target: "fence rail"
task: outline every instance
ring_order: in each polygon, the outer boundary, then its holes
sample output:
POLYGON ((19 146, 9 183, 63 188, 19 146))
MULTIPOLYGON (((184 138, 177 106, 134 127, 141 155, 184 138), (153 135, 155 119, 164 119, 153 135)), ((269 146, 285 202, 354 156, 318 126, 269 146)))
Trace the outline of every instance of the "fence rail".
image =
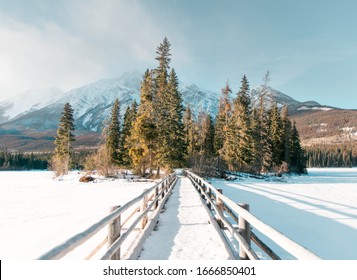
POLYGON ((52 249, 38 258, 40 260, 53 260, 62 258, 70 252, 84 243, 91 238, 106 226, 108 226, 108 236, 85 258, 88 259, 94 255, 107 243, 109 247, 105 253, 100 259, 121 259, 120 247, 141 221, 140 227, 141 231, 139 241, 135 239, 129 248, 130 252, 126 252, 125 256, 130 259, 136 254, 141 251, 140 247, 147 236, 157 222, 158 216, 163 207, 175 184, 177 179, 176 174, 172 173, 164 178, 163 180, 146 190, 140 195, 125 204, 121 206, 113 207, 112 212, 85 230, 68 239, 68 240, 52 249), (121 219, 124 212, 129 215, 122 224, 121 219), (122 227, 125 225, 129 226, 126 230, 122 227), (152 212, 149 219, 148 213, 152 212), (140 211, 139 215, 135 214, 140 211))
POLYGON ((228 230, 239 243, 239 259, 250 259, 255 260, 259 259, 258 255, 254 251, 251 246, 251 240, 254 242, 273 259, 280 259, 278 255, 276 254, 251 231, 251 227, 255 228, 261 233, 273 241, 282 248, 294 256, 298 259, 320 259, 319 257, 302 246, 284 235, 272 227, 263 222, 249 212, 249 206, 245 204, 241 205, 238 204, 222 194, 222 190, 216 188, 202 178, 190 171, 186 171, 188 176, 202 197, 206 202, 208 208, 214 212, 217 221, 220 226, 228 230), (225 217, 224 213, 229 214, 238 225, 239 226, 233 224, 225 217))

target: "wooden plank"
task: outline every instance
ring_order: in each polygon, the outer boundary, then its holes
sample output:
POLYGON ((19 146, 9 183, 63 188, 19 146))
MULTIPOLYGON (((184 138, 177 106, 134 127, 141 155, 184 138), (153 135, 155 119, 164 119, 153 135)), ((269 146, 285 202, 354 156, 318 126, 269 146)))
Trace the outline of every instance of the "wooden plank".
MULTIPOLYGON (((240 216, 238 225, 239 227, 239 232, 246 242, 247 242, 249 246, 250 248, 250 242, 251 238, 250 231, 250 225, 242 216, 241 218, 240 216)), ((241 260, 247 260, 248 258, 248 256, 243 248, 240 248, 239 251, 239 255, 241 260)), ((240 204, 239 206, 243 208, 248 211, 249 211, 249 204, 240 204)))
MULTIPOLYGON (((121 234, 121 216, 118 216, 117 218, 112 221, 108 224, 108 241, 107 243, 109 248, 120 236, 121 234)), ((118 248, 118 250, 112 255, 111 260, 120 260, 120 248, 118 248)), ((113 212, 119 208, 121 207, 119 206, 112 206, 110 212, 113 212)))
POLYGON ((254 232, 251 232, 251 238, 254 243, 259 247, 274 260, 281 260, 281 258, 271 249, 260 239, 256 236, 254 232))

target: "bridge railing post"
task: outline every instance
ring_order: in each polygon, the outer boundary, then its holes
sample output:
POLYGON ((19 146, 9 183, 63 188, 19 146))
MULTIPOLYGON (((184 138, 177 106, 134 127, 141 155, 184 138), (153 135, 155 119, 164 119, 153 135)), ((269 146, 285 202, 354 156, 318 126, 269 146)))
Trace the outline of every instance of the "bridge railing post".
MULTIPOLYGON (((156 199, 158 197, 159 193, 159 187, 158 185, 155 189, 155 195, 154 199, 156 199)), ((157 199, 154 205, 154 210, 156 210, 157 209, 159 204, 159 200, 157 199)))
MULTIPOLYGON (((239 232, 248 244, 250 247, 251 243, 251 233, 250 224, 241 216, 239 216, 238 224, 239 230, 239 232)), ((241 260, 247 260, 249 259, 246 253, 243 249, 242 246, 240 246, 239 251, 239 256, 241 260)), ((238 203, 239 206, 248 211, 250 210, 249 204, 244 204, 238 203)))
MULTIPOLYGON (((211 188, 208 188, 208 196, 211 200, 212 198, 212 193, 211 188)), ((208 200, 207 206, 210 211, 212 208, 211 204, 208 200)))
MULTIPOLYGON (((223 213, 223 202, 219 197, 217 194, 216 199, 216 205, 218 210, 222 215, 223 213)), ((220 227, 223 228, 223 221, 219 218, 217 218, 217 222, 220 227)), ((223 190, 218 188, 217 187, 217 191, 222 194, 223 194, 223 190)))
MULTIPOLYGON (((119 217, 113 220, 108 226, 108 248, 120 237, 121 233, 121 216, 119 216, 119 217)), ((111 258, 111 260, 120 260, 120 247, 116 252, 111 258)), ((119 206, 114 206, 110 208, 110 212, 114 212, 117 209, 121 207, 119 206)))
MULTIPOLYGON (((144 197, 140 208, 141 212, 143 212, 147 209, 148 205, 148 197, 146 194, 144 197)), ((148 219, 148 215, 147 214, 142 218, 141 227, 143 230, 144 228, 147 223, 148 219)), ((147 190, 148 189, 144 189, 143 192, 146 192, 147 190)))

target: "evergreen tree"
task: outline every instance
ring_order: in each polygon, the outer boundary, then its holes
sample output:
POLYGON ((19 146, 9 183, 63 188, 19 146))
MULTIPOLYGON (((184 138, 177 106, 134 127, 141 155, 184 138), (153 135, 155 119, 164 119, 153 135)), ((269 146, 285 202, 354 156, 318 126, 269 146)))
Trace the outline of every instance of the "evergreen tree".
POLYGON ((291 171, 300 174, 306 173, 306 160, 304 155, 304 151, 301 146, 300 141, 299 135, 298 131, 296 127, 296 123, 294 121, 291 133, 290 142, 290 155, 291 171))
POLYGON ((280 114, 276 103, 274 101, 271 108, 271 109, 269 113, 270 119, 270 134, 272 146, 272 160, 273 166, 278 167, 280 166, 284 158, 284 143, 283 126, 280 114))
POLYGON ((72 151, 71 143, 76 140, 72 132, 74 131, 74 125, 73 110, 70 104, 66 103, 63 110, 58 129, 57 130, 57 135, 55 141, 55 149, 52 161, 52 166, 57 176, 69 173, 68 172, 71 156, 71 149, 72 151))
POLYGON ((189 105, 188 105, 184 113, 183 120, 184 141, 185 149, 185 153, 189 158, 193 155, 195 148, 194 128, 194 121, 191 109, 189 105))
POLYGON ((262 123, 259 114, 259 109, 255 107, 252 111, 251 123, 252 141, 252 156, 253 154, 252 168, 255 173, 259 173, 260 172, 262 168, 263 158, 263 149, 262 128, 262 123))
POLYGON ((119 146, 121 137, 120 132, 120 120, 119 122, 120 112, 119 103, 118 99, 116 99, 113 105, 111 113, 110 120, 107 133, 106 146, 109 156, 111 160, 112 164, 118 164, 122 161, 120 159, 119 146))
POLYGON ((210 157, 214 155, 214 126, 213 121, 211 115, 210 115, 206 113, 203 118, 201 128, 202 126, 202 145, 201 154, 202 154, 207 157, 210 157))
POLYGON ((259 113, 260 132, 259 133, 261 152, 261 167, 260 172, 263 173, 270 171, 271 167, 273 164, 272 143, 270 135, 270 123, 267 111, 266 112, 264 96, 261 96, 260 99, 259 110, 258 115, 259 113))
POLYGON ((285 104, 282 108, 281 115, 282 122, 283 138, 283 151, 282 160, 288 164, 289 166, 290 164, 290 140, 292 125, 288 115, 288 108, 285 104))
POLYGON ((121 163, 125 166, 129 167, 132 164, 130 156, 129 157, 130 139, 131 133, 136 116, 138 106, 135 100, 130 107, 127 107, 127 109, 124 115, 123 125, 120 142, 120 153, 121 163))
POLYGON ((153 74, 151 71, 147 70, 144 75, 141 85, 141 94, 140 99, 141 101, 136 116, 135 120, 132 125, 132 129, 127 146, 129 147, 129 155, 132 161, 133 167, 136 172, 142 175, 144 175, 148 167, 151 173, 154 166, 156 164, 154 159, 157 152, 157 137, 158 135, 156 117, 154 113, 154 103, 155 97, 153 81, 153 74))
POLYGON ((182 117, 183 119, 183 113, 182 98, 180 93, 178 89, 178 79, 176 73, 174 69, 172 69, 169 76, 168 85, 168 101, 167 99, 168 116, 170 124, 167 129, 168 133, 169 150, 168 161, 170 167, 181 167, 183 163, 183 155, 185 151, 184 139, 183 126, 182 117))
POLYGON ((156 121, 159 125, 157 127, 158 136, 157 139, 160 144, 157 148, 156 158, 159 174, 160 167, 165 167, 167 171, 171 171, 173 167, 182 165, 182 154, 184 150, 184 141, 182 132, 183 128, 182 123, 182 103, 181 96, 178 90, 178 80, 175 72, 173 69, 168 76, 170 57, 170 44, 166 37, 157 49, 157 55, 156 59, 159 61, 159 65, 155 73, 155 87, 156 91, 155 98, 155 103, 156 121))
POLYGON ((231 106, 230 97, 229 95, 233 92, 232 91, 227 80, 225 87, 221 89, 221 95, 219 103, 218 113, 216 117, 214 128, 215 133, 214 136, 214 150, 216 155, 219 156, 223 156, 224 152, 223 149, 226 130, 227 130, 228 120, 230 116, 231 112, 231 106))
POLYGON ((249 94, 249 83, 245 75, 244 75, 241 82, 241 87, 234 102, 234 106, 231 117, 229 118, 224 145, 224 157, 226 161, 231 169, 239 168, 240 169, 249 167, 253 159, 252 146, 252 135, 250 123, 251 111, 251 102, 249 94))

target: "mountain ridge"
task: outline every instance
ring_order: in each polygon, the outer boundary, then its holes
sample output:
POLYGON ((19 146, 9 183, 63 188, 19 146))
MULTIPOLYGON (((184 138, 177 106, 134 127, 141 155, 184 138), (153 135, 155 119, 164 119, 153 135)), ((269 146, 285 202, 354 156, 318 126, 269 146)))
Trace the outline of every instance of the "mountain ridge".
MULTIPOLYGON (((43 103, 45 106, 36 110, 36 106, 29 105, 30 110, 21 112, 12 119, 6 121, 0 120, 0 134, 3 140, 0 143, 0 148, 26 149, 30 142, 39 140, 43 141, 47 141, 46 147, 53 147, 53 139, 65 103, 70 103, 74 110, 75 126, 77 135, 82 135, 83 142, 76 145, 85 146, 87 142, 93 144, 86 135, 95 135, 100 134, 104 120, 108 118, 114 101, 118 98, 121 106, 121 116, 123 116, 127 107, 131 105, 133 101, 139 102, 140 98, 140 86, 142 75, 137 71, 127 72, 116 78, 108 79, 102 79, 92 83, 76 88, 64 93, 59 93, 57 100, 49 104, 43 103), (12 145, 11 142, 16 142, 16 145, 12 145)), ((302 116, 329 111, 333 113, 337 112, 337 108, 321 105, 315 101, 310 101, 300 102, 274 88, 261 86, 251 91, 252 98, 252 102, 256 104, 261 95, 266 95, 269 99, 273 99, 281 107, 286 104, 293 119, 298 119, 302 116)), ((194 84, 185 84, 180 82, 179 87, 182 97, 184 106, 189 105, 197 115, 199 111, 204 111, 210 113, 213 117, 217 114, 220 95, 216 92, 203 89, 194 84)), ((0 112, 6 113, 6 106, 1 107, 5 103, 0 103, 0 112)), ((304 127, 304 123, 297 121, 299 126, 304 127)), ((309 132, 311 135, 311 128, 309 132)))

